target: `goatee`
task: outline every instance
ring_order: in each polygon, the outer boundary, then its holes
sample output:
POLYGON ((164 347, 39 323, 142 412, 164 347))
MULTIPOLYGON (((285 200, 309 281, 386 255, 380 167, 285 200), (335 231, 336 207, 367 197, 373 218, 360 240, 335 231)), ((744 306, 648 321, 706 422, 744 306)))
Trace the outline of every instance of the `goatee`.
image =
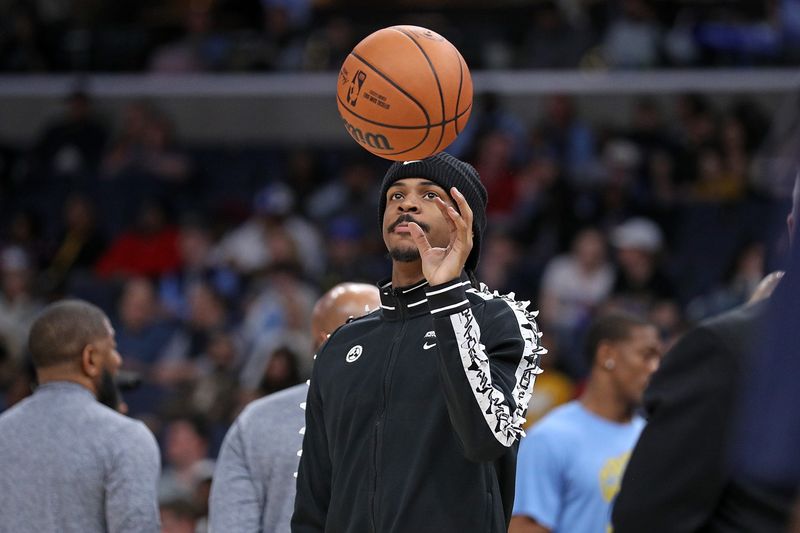
POLYGON ((396 248, 389 250, 389 254, 392 260, 399 262, 413 262, 419 260, 420 258, 419 250, 415 248, 401 249, 396 248))

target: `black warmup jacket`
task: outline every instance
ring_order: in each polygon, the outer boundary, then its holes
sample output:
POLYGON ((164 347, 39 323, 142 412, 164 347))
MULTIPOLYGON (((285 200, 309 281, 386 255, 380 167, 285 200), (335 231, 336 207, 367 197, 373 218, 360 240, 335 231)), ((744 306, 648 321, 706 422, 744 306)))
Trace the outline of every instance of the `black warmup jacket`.
POLYGON ((522 303, 472 287, 466 276, 436 287, 423 283, 404 289, 381 286, 381 309, 345 325, 334 333, 320 351, 316 359, 306 407, 306 425, 292 526, 292 532, 373 533, 506 533, 513 503, 517 446, 541 353, 537 324, 522 303))

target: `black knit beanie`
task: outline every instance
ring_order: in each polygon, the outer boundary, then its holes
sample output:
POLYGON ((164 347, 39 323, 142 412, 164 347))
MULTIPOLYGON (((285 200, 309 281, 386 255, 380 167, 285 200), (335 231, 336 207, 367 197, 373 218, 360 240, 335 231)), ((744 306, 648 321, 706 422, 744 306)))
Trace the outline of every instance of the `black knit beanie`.
POLYGON ((476 170, 470 165, 444 152, 440 153, 425 159, 419 160, 393 163, 386 173, 381 186, 379 213, 380 227, 382 228, 387 199, 386 194, 389 187, 398 180, 408 178, 423 178, 428 179, 440 186, 449 194, 451 187, 456 187, 464 196, 473 213, 473 248, 465 264, 465 269, 475 272, 479 260, 482 237, 486 227, 486 217, 487 193, 476 170))

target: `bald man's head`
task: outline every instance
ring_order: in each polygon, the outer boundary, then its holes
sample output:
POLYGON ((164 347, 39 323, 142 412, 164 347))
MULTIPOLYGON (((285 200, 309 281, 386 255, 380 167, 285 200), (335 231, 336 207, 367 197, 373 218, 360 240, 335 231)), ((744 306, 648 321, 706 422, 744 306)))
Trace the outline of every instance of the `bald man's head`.
POLYGON ((337 284, 323 295, 317 302, 313 310, 311 328, 316 351, 332 332, 342 325, 351 317, 359 317, 379 307, 380 303, 379 291, 375 286, 362 283, 348 283, 337 284))

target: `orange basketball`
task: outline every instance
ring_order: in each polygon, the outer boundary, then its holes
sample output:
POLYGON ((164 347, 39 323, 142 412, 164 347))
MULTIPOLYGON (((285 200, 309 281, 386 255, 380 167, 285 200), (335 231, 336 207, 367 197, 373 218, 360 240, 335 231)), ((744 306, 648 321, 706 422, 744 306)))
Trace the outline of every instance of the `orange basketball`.
POLYGON ((469 70, 459 51, 441 35, 422 27, 404 25, 385 28, 370 34, 354 48, 342 65, 337 84, 338 109, 348 133, 363 147, 374 154, 387 159, 404 161, 422 159, 442 151, 458 136, 468 121, 472 106, 473 88, 469 70))

